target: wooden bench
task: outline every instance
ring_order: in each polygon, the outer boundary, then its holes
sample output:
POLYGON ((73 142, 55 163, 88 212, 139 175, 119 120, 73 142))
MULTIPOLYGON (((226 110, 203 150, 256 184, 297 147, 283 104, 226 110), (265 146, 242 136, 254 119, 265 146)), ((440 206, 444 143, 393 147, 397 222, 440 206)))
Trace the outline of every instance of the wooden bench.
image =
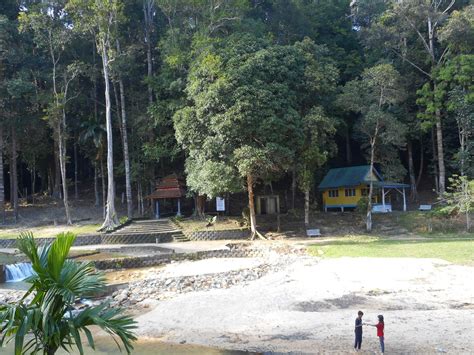
POLYGON ((432 205, 426 205, 428 204, 424 205, 423 204, 419 206, 419 211, 431 211, 432 209, 432 205))

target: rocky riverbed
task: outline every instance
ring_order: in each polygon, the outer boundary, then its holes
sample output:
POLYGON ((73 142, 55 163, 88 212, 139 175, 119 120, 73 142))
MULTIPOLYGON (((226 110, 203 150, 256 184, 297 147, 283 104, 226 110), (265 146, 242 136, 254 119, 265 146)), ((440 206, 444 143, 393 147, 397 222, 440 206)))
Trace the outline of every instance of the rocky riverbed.
POLYGON ((112 296, 112 303, 127 307, 140 306, 147 308, 156 301, 169 299, 181 294, 200 291, 207 291, 217 289, 227 289, 237 285, 244 285, 261 278, 265 275, 279 271, 292 262, 296 256, 275 254, 265 258, 244 258, 208 259, 197 261, 187 261, 169 265, 164 269, 157 271, 152 271, 145 279, 134 282, 130 282, 127 288, 114 292, 112 296), (249 263, 253 267, 245 267, 249 263))

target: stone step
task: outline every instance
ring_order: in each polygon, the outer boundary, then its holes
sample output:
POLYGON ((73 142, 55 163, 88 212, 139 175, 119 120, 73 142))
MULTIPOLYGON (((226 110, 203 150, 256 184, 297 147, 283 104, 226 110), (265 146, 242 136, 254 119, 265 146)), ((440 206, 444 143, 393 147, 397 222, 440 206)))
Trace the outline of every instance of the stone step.
POLYGON ((172 237, 174 242, 189 242, 190 240, 189 238, 184 235, 185 234, 179 233, 181 234, 173 234, 172 237))
POLYGON ((114 233, 112 234, 115 235, 155 235, 170 234, 175 233, 180 231, 178 230, 171 230, 169 231, 154 232, 146 231, 140 231, 142 232, 137 231, 133 232, 129 231, 122 231, 114 233))
POLYGON ((116 232, 152 232, 150 233, 156 232, 160 233, 161 232, 171 232, 180 231, 174 228, 153 229, 137 229, 133 228, 135 229, 122 229, 116 232))

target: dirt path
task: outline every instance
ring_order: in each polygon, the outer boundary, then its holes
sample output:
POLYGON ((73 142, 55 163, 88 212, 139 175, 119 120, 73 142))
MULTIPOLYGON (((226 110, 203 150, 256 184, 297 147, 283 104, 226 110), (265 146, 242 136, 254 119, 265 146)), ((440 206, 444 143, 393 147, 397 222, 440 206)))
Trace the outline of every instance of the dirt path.
MULTIPOLYGON (((474 287, 471 281, 474 267, 453 265, 440 260, 399 258, 348 258, 320 260, 308 257, 300 257, 282 271, 269 274, 258 280, 226 289, 197 292, 180 295, 170 300, 160 301, 154 310, 137 318, 140 337, 152 337, 174 342, 185 342, 231 349, 244 349, 252 351, 296 352, 307 353, 347 353, 351 350, 353 338, 353 322, 359 308, 365 312, 364 322, 375 322, 377 314, 384 314, 386 321, 386 354, 431 353, 474 354, 474 287)), ((364 329, 363 347, 368 355, 378 349, 378 341, 373 328, 364 329)))

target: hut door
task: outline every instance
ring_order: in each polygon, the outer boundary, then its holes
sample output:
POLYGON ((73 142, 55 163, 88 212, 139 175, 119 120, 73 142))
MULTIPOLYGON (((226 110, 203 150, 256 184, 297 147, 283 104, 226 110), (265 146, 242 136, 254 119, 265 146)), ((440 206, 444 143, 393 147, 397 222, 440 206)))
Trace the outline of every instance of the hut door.
POLYGON ((277 201, 276 197, 269 197, 265 200, 267 200, 267 214, 276 214, 277 210, 277 201))

